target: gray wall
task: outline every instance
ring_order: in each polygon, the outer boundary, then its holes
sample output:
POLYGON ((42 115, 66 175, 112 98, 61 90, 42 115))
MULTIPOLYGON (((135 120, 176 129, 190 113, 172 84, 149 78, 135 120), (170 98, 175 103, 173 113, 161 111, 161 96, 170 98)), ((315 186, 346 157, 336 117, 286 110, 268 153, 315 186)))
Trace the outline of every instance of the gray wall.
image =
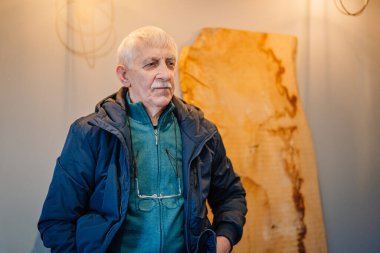
MULTIPOLYGON (((162 27, 174 36, 180 47, 192 43, 202 27, 224 27, 296 35, 299 40, 298 63, 298 77, 300 93, 313 134, 317 156, 322 202, 330 253, 378 252, 380 245, 380 187, 376 186, 380 178, 380 143, 380 114, 376 110, 380 105, 380 54, 379 1, 371 1, 366 11, 360 17, 347 17, 338 12, 333 1, 306 0, 210 0, 206 1, 194 0, 136 0, 70 1, 76 3, 90 2, 100 4, 106 10, 114 10, 109 19, 99 18, 104 23, 96 23, 99 27, 108 22, 107 31, 116 38, 114 43, 110 40, 107 47, 112 49, 107 54, 96 58, 89 56, 85 58, 68 52, 58 38, 62 36, 70 45, 79 48, 78 34, 65 33, 59 19, 75 20, 73 16, 62 16, 62 6, 66 0, 1 0, 0 7, 0 212, 0 252, 31 252, 37 235, 36 225, 52 174, 56 158, 59 154, 70 124, 73 120, 92 111, 96 102, 117 89, 119 85, 114 73, 116 44, 130 31, 141 26, 151 24, 162 27)), ((81 18, 83 28, 88 28, 88 15, 81 18)), ((93 41, 89 40, 84 42, 90 50, 93 41)))
MULTIPOLYGON (((310 124, 312 129, 317 156, 324 214, 330 252, 334 253, 345 252, 380 252, 380 189, 379 185, 380 175, 380 114, 378 110, 380 106, 380 29, 379 25, 380 1, 371 1, 363 15, 358 17, 352 17, 344 16, 337 12, 332 0, 329 4, 318 3, 321 8, 311 8, 310 19, 308 58, 308 70, 307 87, 303 98, 310 124)), ((365 1, 343 1, 348 3, 365 1)))

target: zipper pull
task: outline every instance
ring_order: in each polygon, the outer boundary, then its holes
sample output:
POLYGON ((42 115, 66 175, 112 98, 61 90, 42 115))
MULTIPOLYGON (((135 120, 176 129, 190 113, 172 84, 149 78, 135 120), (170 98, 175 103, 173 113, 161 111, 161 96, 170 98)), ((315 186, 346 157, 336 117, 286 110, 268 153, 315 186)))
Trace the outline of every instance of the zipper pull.
POLYGON ((155 137, 156 145, 158 145, 158 129, 154 129, 154 133, 155 137))

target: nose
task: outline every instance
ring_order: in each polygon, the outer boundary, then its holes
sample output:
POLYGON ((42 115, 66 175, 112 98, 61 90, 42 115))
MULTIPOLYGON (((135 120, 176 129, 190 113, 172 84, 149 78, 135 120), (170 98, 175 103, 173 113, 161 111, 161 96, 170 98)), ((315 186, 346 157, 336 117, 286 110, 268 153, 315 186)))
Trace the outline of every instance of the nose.
POLYGON ((161 63, 158 69, 157 78, 158 79, 162 81, 168 81, 172 79, 173 79, 174 75, 174 69, 170 69, 165 63, 161 63))

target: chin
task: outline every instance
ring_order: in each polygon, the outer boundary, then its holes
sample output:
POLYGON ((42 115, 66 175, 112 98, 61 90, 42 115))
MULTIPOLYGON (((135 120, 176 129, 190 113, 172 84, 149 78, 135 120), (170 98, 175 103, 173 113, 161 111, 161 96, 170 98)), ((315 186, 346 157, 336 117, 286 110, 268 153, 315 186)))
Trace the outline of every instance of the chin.
POLYGON ((156 106, 161 107, 166 107, 170 102, 173 96, 174 95, 172 95, 168 96, 162 97, 155 99, 155 102, 156 106))

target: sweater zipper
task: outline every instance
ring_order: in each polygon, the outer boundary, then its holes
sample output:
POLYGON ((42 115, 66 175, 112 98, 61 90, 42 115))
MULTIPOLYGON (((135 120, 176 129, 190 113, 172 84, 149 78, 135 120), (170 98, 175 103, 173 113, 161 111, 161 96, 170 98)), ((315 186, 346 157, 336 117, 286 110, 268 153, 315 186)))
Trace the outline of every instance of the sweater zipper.
POLYGON ((154 129, 155 141, 156 147, 158 144, 158 136, 159 138, 158 133, 159 135, 158 130, 158 125, 157 128, 154 129))
MULTIPOLYGON (((158 123, 157 126, 153 126, 156 149, 156 153, 158 166, 157 177, 157 182, 158 190, 160 189, 160 184, 159 180, 160 176, 160 160, 158 148, 159 136, 159 129, 160 123, 158 123)), ((162 210, 162 200, 160 199, 158 199, 159 215, 159 220, 160 240, 160 253, 164 252, 163 251, 163 229, 162 210)), ((158 191, 157 193, 157 197, 161 195, 158 191)))

